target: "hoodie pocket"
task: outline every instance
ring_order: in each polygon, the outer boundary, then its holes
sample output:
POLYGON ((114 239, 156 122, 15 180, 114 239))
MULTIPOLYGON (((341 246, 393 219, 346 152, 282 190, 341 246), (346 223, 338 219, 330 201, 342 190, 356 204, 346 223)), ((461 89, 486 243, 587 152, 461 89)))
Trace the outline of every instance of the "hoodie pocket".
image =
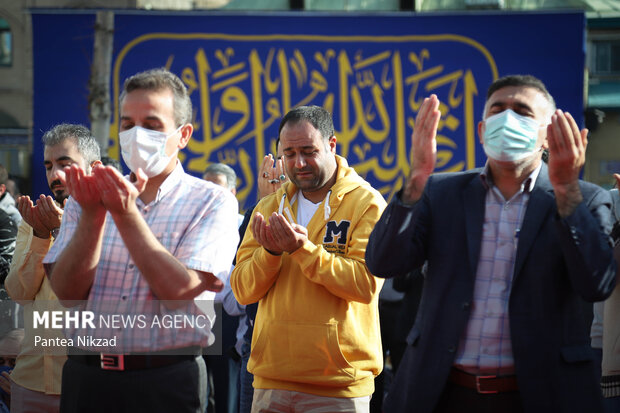
POLYGON ((356 379, 356 370, 345 358, 339 346, 337 323, 315 324, 308 324, 280 321, 275 321, 264 326, 261 330, 251 352, 251 356, 248 368, 254 375, 271 379, 331 386, 344 386, 352 384, 356 379))

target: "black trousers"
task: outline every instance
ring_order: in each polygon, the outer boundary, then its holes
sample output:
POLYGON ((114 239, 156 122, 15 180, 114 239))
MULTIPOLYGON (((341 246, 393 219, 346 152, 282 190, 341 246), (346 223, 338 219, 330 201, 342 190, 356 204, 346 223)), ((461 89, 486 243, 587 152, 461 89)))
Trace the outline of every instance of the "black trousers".
POLYGON ((475 390, 459 386, 453 383, 448 382, 441 395, 440 400, 437 406, 434 410, 434 413, 466 413, 470 412, 481 413, 523 413, 523 407, 519 391, 493 394, 480 394, 475 390))
POLYGON ((104 412, 108 413, 171 412, 204 413, 206 406, 206 368, 203 358, 199 356, 192 360, 183 361, 164 367, 140 370, 124 371, 103 370, 96 366, 86 365, 69 358, 63 367, 60 412, 65 413, 104 412))

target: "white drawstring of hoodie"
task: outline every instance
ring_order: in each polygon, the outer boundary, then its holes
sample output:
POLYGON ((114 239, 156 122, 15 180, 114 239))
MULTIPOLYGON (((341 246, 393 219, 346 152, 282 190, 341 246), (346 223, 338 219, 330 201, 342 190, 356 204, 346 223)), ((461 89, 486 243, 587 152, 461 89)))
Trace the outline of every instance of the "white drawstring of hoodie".
MULTIPOLYGON (((293 218, 291 213, 288 208, 284 209, 284 205, 287 194, 285 192, 281 198, 279 205, 278 212, 281 216, 283 212, 286 214, 291 224, 297 222, 293 218)), ((331 214, 331 209, 329 205, 330 196, 332 191, 330 190, 327 194, 324 200, 324 218, 326 222, 331 214)), ((295 195, 291 199, 290 204, 293 205, 296 201, 299 193, 295 193, 295 195)))

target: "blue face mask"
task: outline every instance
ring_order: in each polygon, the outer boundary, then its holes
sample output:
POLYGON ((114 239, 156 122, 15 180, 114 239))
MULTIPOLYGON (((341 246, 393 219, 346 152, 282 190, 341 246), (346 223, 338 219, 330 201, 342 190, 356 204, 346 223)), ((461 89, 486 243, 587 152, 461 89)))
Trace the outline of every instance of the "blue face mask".
POLYGON ((489 117, 485 121, 485 127, 483 148, 488 157, 500 161, 505 161, 512 162, 520 160, 531 155, 541 149, 536 147, 540 126, 539 122, 531 118, 519 115, 509 108, 502 112, 489 117))

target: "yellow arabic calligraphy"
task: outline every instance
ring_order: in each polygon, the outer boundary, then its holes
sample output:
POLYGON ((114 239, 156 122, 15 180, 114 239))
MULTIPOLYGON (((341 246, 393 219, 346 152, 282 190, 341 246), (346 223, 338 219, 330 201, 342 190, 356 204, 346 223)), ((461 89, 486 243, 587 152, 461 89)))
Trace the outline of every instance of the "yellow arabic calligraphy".
MULTIPOLYGON (((194 65, 180 69, 181 77, 197 105, 194 122, 196 131, 186 150, 187 170, 200 174, 210 162, 217 160, 235 166, 241 171, 238 198, 244 203, 255 187, 255 174, 267 149, 267 143, 271 146, 278 131, 266 133, 292 107, 305 104, 320 104, 333 113, 340 152, 362 176, 370 174, 386 185, 380 187, 381 192, 390 196, 409 172, 408 144, 415 116, 423 98, 431 93, 437 93, 442 100, 442 120, 439 126, 437 171, 461 170, 475 166, 475 140, 474 99, 478 94, 476 82, 471 69, 460 69, 447 72, 443 63, 434 61, 430 46, 406 52, 403 60, 400 49, 388 48, 366 56, 360 48, 351 57, 348 49, 324 48, 316 43, 316 49, 308 52, 307 48, 254 48, 244 56, 232 46, 216 48, 209 57, 204 48, 199 48, 194 57, 194 65), (465 160, 459 160, 456 155, 459 148, 464 148, 465 160), (253 147, 243 145, 252 140, 253 147)), ((488 51, 470 39, 454 35, 386 37, 382 41, 400 42, 457 40, 478 50, 488 61, 492 77, 497 79, 497 71, 488 51)), ((191 39, 216 39, 222 41, 262 41, 281 37, 195 34, 179 35, 165 34, 166 38, 191 39)), ((378 42, 375 37, 286 36, 289 40, 310 42, 339 41, 378 42)), ((164 35, 154 33, 132 41, 119 55, 120 62, 135 44, 164 35)), ((119 64, 118 60, 114 69, 117 82, 119 64)), ((173 65, 170 57, 167 64, 173 65)))

